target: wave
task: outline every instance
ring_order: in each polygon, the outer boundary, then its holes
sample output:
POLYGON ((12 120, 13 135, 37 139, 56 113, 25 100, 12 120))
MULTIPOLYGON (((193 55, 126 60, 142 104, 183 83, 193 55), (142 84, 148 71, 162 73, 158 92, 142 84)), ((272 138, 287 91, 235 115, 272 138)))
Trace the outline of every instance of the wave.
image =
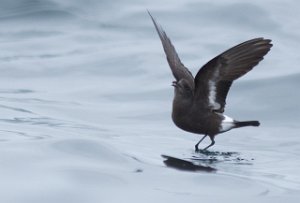
POLYGON ((7 1, 1 2, 0 15, 0 19, 1 21, 10 20, 53 20, 72 19, 76 17, 76 16, 61 6, 57 3, 53 1, 40 1, 30 0, 28 1, 7 1))

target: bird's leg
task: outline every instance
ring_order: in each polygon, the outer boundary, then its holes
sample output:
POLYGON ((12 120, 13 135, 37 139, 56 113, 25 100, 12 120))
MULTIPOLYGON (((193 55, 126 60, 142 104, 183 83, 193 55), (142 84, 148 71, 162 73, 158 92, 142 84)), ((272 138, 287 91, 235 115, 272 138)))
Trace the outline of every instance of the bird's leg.
POLYGON ((204 135, 201 139, 195 146, 195 151, 198 152, 199 150, 198 145, 204 140, 207 135, 204 135))
POLYGON ((212 143, 202 150, 207 150, 207 149, 215 144, 214 137, 214 136, 211 137, 210 135, 211 142, 212 143))

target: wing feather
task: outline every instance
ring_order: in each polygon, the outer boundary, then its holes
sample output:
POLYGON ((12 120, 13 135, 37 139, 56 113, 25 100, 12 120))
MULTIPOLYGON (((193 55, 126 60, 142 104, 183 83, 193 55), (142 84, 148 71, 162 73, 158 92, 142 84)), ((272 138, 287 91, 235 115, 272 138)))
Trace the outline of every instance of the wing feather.
POLYGON ((163 29, 156 21, 152 16, 150 12, 148 10, 148 13, 150 16, 158 34, 162 43, 164 51, 166 55, 167 59, 168 62, 174 77, 178 81, 182 79, 184 79, 188 82, 192 89, 193 87, 194 89, 194 78, 190 71, 184 66, 179 57, 175 49, 170 40, 163 29))
POLYGON ((195 78, 195 102, 202 101, 200 102, 206 101, 206 105, 214 111, 221 112, 221 114, 224 110, 226 102, 226 98, 233 81, 244 75, 251 70, 260 62, 269 51, 272 47, 271 40, 262 38, 254 38, 256 39, 249 40, 231 48, 214 58, 202 67, 198 72, 195 78), (215 97, 214 101, 207 96, 211 95, 211 91, 215 91, 215 97), (216 87, 210 87, 213 83, 216 87))

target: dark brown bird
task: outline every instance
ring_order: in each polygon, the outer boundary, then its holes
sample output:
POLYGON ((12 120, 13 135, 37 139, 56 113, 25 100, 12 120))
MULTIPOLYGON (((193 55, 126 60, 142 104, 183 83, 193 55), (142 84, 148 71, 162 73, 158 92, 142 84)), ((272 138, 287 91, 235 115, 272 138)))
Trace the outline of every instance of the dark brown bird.
POLYGON ((226 98, 233 81, 241 77, 251 70, 258 64, 269 51, 272 46, 271 40, 262 38, 256 38, 242 43, 233 47, 217 56, 204 65, 198 72, 194 78, 190 71, 186 68, 180 60, 173 45, 163 29, 148 12, 153 22, 157 32, 161 40, 166 57, 172 72, 176 80, 172 84, 175 89, 175 94, 173 102, 172 119, 176 126, 188 132, 205 135, 195 146, 195 150, 199 151, 198 145, 203 141, 205 137, 209 136, 212 143, 203 149, 206 150, 215 144, 214 139, 216 135, 230 130, 234 128, 249 126, 258 126, 261 124, 257 121, 237 121, 223 114, 226 102, 226 98))

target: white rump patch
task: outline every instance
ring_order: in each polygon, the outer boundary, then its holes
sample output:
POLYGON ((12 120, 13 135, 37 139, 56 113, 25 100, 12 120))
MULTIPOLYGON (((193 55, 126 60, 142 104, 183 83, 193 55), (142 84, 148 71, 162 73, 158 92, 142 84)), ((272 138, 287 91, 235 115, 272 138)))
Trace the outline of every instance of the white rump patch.
POLYGON ((225 115, 224 116, 223 114, 224 118, 221 123, 220 130, 221 132, 225 132, 233 128, 231 127, 234 127, 234 119, 231 118, 225 115))
POLYGON ((215 82, 210 80, 208 83, 209 90, 208 101, 209 99, 209 104, 212 108, 213 107, 214 110, 216 110, 220 109, 221 105, 220 104, 216 102, 216 84, 215 82))

